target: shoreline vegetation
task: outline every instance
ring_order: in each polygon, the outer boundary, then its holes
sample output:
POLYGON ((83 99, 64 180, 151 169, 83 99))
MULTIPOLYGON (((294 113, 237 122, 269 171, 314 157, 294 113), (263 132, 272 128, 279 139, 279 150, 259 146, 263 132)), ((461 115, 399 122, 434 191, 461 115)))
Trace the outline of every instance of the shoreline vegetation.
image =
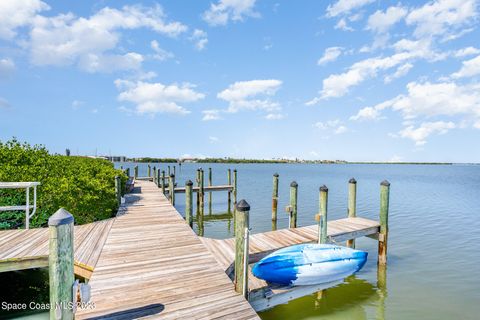
MULTIPOLYGON (((453 165, 456 163, 450 162, 408 162, 368 161, 363 162, 359 161, 333 160, 314 160, 292 159, 249 159, 241 158, 243 159, 235 158, 190 158, 186 159, 178 158, 162 158, 141 157, 137 158, 126 158, 124 162, 153 163, 228 163, 233 163, 237 164, 240 163, 263 164, 279 164, 286 163, 284 164, 294 163, 317 164, 393 164, 416 165, 453 165)), ((464 163, 475 165, 478 163, 464 163)))

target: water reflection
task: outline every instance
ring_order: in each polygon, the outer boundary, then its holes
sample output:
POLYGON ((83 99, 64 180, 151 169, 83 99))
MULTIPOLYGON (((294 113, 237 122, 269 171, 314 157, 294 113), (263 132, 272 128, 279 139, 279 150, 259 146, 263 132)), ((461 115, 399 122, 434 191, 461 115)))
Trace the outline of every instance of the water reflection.
POLYGON ((376 311, 376 319, 385 319, 385 306, 384 302, 387 295, 386 282, 386 268, 379 268, 378 273, 379 278, 376 286, 365 280, 354 276, 345 279, 345 282, 333 288, 321 291, 314 294, 291 301, 288 303, 263 312, 259 314, 262 319, 322 319, 326 318, 331 319, 367 319, 374 318, 370 315, 376 311), (369 306, 377 306, 376 310, 371 310, 369 306))

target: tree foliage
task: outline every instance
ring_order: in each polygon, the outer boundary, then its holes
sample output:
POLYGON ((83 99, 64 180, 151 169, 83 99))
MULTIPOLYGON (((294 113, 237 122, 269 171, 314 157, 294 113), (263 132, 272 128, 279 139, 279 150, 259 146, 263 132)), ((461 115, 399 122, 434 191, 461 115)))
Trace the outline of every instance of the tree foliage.
MULTIPOLYGON (((50 216, 61 207, 71 212, 75 219, 75 224, 84 224, 114 216, 118 208, 115 192, 115 176, 120 175, 123 187, 128 179, 120 170, 116 170, 111 163, 105 160, 80 157, 71 157, 50 154, 43 145, 31 145, 13 139, 4 143, 0 141, 0 181, 7 182, 37 181, 41 183, 37 188, 37 211, 30 221, 31 226, 45 226, 50 216)), ((0 212, 0 228, 17 228, 23 226, 25 217, 25 211, 15 211, 13 212, 0 212)), ((25 190, 16 190, 0 189, 0 206, 9 205, 20 205, 25 203, 25 190)))

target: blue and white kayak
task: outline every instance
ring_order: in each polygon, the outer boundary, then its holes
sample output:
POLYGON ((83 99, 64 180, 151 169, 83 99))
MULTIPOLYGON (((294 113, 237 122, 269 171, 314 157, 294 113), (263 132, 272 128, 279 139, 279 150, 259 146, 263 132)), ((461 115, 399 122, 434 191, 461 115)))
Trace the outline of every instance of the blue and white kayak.
POLYGON ((341 280, 360 270, 366 262, 368 253, 366 252, 336 245, 326 244, 301 244, 284 248, 276 251, 265 257, 254 265, 252 272, 256 277, 269 282, 285 285, 311 285, 324 283, 341 280))

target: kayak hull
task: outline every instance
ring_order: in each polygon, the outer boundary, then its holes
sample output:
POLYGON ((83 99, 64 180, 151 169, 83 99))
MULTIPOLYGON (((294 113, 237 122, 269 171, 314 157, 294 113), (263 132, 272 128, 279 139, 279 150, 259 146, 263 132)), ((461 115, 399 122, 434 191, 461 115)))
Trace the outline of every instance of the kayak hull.
POLYGON ((327 244, 300 244, 278 250, 267 256, 254 265, 252 271, 255 276, 268 282, 286 285, 293 285, 297 286, 318 284, 341 280, 360 270, 367 260, 368 253, 363 251, 335 245, 327 244))

